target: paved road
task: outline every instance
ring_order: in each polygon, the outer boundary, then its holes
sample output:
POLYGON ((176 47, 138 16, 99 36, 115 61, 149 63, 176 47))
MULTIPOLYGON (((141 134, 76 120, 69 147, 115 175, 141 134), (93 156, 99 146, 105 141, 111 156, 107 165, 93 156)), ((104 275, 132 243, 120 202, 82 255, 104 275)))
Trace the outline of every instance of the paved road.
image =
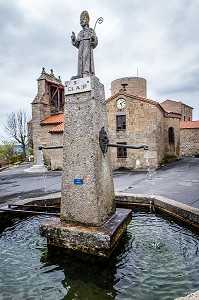
MULTIPOLYGON (((159 170, 148 172, 135 171, 115 172, 113 176, 115 188, 115 191, 120 192, 124 192, 136 194, 142 194, 159 195, 199 208, 199 158, 186 157, 179 161, 168 164, 159 170)), ((0 172, 0 207, 8 203, 13 203, 18 200, 23 199, 46 195, 54 193, 60 192, 61 188, 61 171, 49 171, 43 174, 33 173, 27 173, 23 170, 30 167, 32 163, 23 163, 23 164, 10 168, 0 172)))
POLYGON ((143 172, 141 173, 131 172, 120 174, 116 173, 114 179, 115 187, 115 191, 121 192, 125 192, 135 194, 143 194, 158 195, 166 197, 194 207, 199 208, 199 158, 191 157, 186 157, 181 160, 167 164, 167 165, 160 169, 149 173, 143 172))
POLYGON ((61 171, 50 171, 42 174, 38 173, 27 173, 23 170, 30 168, 32 165, 32 163, 23 163, 21 164, 7 169, 0 172, 0 206, 6 203, 13 203, 18 200, 46 195, 50 194, 55 193, 61 190, 61 171))

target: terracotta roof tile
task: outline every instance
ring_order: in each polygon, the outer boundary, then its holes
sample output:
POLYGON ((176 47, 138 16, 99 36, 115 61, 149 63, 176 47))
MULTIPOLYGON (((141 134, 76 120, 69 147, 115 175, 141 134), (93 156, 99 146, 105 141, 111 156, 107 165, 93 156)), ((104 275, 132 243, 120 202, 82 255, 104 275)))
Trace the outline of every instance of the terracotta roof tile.
POLYGON ((180 129, 194 129, 198 128, 199 130, 199 120, 195 120, 197 121, 181 121, 180 124, 180 129))
POLYGON ((161 105, 159 102, 149 99, 145 97, 140 96, 133 94, 131 94, 125 91, 121 90, 120 91, 108 98, 106 101, 107 102, 111 101, 112 99, 120 95, 124 95, 135 98, 136 99, 149 103, 155 105, 161 109, 162 111, 172 115, 177 115, 181 116, 181 114, 170 111, 166 111, 161 105))
MULTIPOLYGON (((182 114, 177 112, 165 110, 165 112, 169 114, 173 114, 181 116, 182 114)), ((160 103, 160 105, 161 105, 161 104, 160 103)))
POLYGON ((40 124, 43 125, 58 124, 64 122, 64 115, 62 112, 61 114, 53 115, 46 119, 41 122, 40 124))
POLYGON ((119 95, 124 95, 135 98, 139 100, 144 101, 148 103, 150 103, 154 105, 160 106, 162 110, 164 110, 157 101, 152 100, 145 97, 140 96, 133 94, 131 94, 125 91, 122 90, 113 95, 109 97, 106 101, 107 102, 111 101, 114 98, 119 95))
POLYGON ((194 108, 186 104, 181 101, 177 101, 168 99, 160 103, 164 105, 165 104, 170 103, 174 103, 175 105, 178 104, 188 107, 192 109, 194 108))
POLYGON ((52 128, 49 132, 52 133, 62 133, 64 130, 64 123, 62 123, 58 125, 57 126, 52 128))

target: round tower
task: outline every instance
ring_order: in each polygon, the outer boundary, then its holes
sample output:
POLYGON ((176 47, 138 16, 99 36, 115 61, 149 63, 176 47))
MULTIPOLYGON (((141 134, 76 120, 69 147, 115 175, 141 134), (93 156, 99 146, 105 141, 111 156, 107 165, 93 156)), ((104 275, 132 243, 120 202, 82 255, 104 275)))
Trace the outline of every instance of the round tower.
POLYGON ((146 86, 147 84, 145 79, 140 77, 125 77, 117 79, 111 82, 111 95, 114 95, 122 89, 127 91, 128 93, 144 97, 147 97, 147 88, 146 86))

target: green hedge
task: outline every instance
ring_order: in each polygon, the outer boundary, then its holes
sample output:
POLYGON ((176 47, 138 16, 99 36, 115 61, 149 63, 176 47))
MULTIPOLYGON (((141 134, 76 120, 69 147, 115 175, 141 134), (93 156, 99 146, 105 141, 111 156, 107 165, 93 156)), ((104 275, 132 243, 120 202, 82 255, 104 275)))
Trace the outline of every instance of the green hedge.
POLYGON ((8 158, 8 162, 9 164, 13 164, 17 162, 21 162, 25 159, 23 159, 23 154, 15 154, 17 155, 13 155, 8 158))

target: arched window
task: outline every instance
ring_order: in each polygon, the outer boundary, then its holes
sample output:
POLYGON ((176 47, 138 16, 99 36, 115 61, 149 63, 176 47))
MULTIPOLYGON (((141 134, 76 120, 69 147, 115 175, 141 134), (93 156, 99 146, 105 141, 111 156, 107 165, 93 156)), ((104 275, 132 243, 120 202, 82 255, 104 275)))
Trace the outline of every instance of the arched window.
POLYGON ((168 133, 169 141, 170 144, 174 144, 174 128, 173 127, 169 127, 168 133))

